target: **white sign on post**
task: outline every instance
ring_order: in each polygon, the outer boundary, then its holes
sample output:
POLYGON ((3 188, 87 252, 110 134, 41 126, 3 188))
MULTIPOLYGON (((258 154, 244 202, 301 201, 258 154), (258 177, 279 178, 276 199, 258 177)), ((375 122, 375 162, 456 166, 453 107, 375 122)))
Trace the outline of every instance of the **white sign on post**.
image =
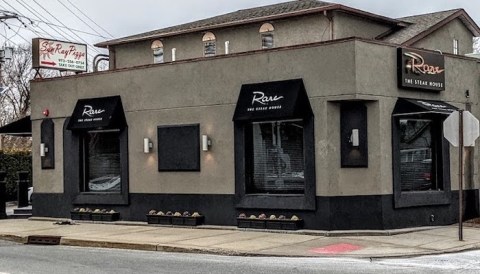
POLYGON ((475 140, 479 137, 480 133, 480 131, 479 120, 468 111, 464 111, 463 114, 463 125, 464 135, 463 133, 464 139, 464 146, 468 147, 472 147, 475 146, 475 140))
MULTIPOLYGON (((475 117, 468 111, 463 111, 463 142, 465 147, 474 146, 475 144, 475 140, 480 136, 480 131, 479 120, 475 117)), ((448 116, 443 125, 444 129, 444 135, 447 140, 455 147, 459 146, 459 111, 454 111, 448 116)))
POLYGON ((87 71, 87 45, 83 44, 53 40, 38 38, 32 40, 32 68, 43 68, 70 71, 83 72, 87 71))

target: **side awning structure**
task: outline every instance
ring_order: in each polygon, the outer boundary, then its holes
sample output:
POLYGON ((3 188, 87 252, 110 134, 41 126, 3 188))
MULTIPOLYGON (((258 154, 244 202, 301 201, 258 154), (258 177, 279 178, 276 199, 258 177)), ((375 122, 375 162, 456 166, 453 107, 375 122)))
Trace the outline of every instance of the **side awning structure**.
POLYGON ((124 129, 127 125, 123 107, 120 96, 112 96, 108 97, 104 97, 83 99, 78 100, 66 129, 74 131, 91 130, 124 129))
POLYGON ((4 134, 13 136, 26 137, 31 137, 32 135, 32 126, 30 118, 30 115, 25 117, 18 120, 8 124, 2 127, 0 127, 0 134, 4 134))
POLYGON ((265 120, 284 119, 301 118, 313 116, 313 114, 305 88, 302 79, 289 80, 249 84, 242 85, 233 118, 233 121, 252 121, 265 120))
POLYGON ((399 98, 396 104, 393 112, 393 116, 403 116, 417 114, 439 114, 447 116, 458 109, 456 107, 444 102, 440 101, 429 100, 417 99, 399 98))

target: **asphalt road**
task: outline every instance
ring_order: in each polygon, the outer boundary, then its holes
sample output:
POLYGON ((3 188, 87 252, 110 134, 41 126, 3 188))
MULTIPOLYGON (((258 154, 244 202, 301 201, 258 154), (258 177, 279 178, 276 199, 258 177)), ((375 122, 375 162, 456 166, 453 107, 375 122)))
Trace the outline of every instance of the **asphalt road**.
POLYGON ((85 248, 62 246, 51 246, 23 245, 10 242, 0 241, 0 274, 41 273, 67 273, 71 274, 80 273, 113 273, 117 274, 128 273, 261 273, 363 273, 480 273, 480 251, 476 251, 454 254, 413 258, 389 259, 378 260, 339 258, 291 258, 269 257, 235 257, 195 254, 151 252, 111 249, 85 248))

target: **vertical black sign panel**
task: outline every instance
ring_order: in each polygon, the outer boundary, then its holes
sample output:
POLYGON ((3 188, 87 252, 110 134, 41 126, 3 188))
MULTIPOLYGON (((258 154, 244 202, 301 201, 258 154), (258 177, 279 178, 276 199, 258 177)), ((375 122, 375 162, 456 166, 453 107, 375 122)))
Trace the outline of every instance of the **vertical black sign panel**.
POLYGON ((41 124, 41 141, 45 146, 46 149, 45 156, 41 157, 41 169, 55 169, 55 138, 54 124, 52 119, 44 119, 41 124))
POLYGON ((158 126, 157 130, 158 138, 158 171, 200 171, 200 128, 198 123, 193 125, 184 125, 162 126, 158 126))
POLYGON ((367 118, 368 120, 367 112, 367 108, 364 102, 343 102, 341 106, 341 168, 354 167, 368 167, 368 145, 367 118), (356 130, 358 134, 358 144, 354 143, 352 134, 356 130))
POLYGON ((403 48, 398 48, 397 54, 398 80, 398 87, 406 89, 417 89, 433 91, 441 91, 445 90, 445 67, 444 56, 441 54, 403 48))

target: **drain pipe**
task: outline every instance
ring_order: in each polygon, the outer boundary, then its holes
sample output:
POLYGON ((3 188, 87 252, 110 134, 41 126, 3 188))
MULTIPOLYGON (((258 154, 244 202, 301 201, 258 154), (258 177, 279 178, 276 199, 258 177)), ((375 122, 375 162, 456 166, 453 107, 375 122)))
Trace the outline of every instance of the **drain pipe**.
POLYGON ((324 16, 328 19, 329 23, 330 40, 334 40, 334 25, 333 16, 333 12, 328 12, 326 9, 324 12, 324 16))
POLYGON ((109 55, 105 54, 99 54, 95 56, 93 60, 93 72, 97 72, 98 70, 98 66, 101 61, 109 61, 109 55))

